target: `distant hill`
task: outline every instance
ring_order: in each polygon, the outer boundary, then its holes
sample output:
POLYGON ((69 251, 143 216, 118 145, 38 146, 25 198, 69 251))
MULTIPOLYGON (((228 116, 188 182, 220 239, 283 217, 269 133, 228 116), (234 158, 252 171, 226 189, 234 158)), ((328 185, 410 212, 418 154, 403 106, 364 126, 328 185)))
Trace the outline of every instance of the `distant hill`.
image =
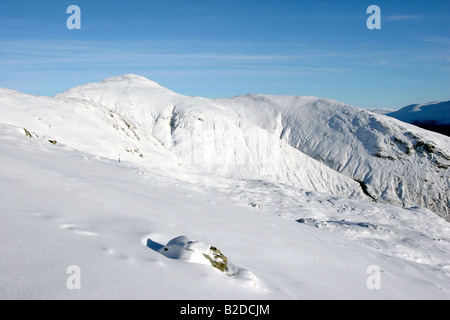
POLYGON ((407 106, 397 111, 389 113, 386 113, 386 115, 411 124, 418 126, 422 128, 440 133, 445 135, 450 136, 450 101, 444 101, 440 102, 433 102, 425 104, 416 104, 407 106))

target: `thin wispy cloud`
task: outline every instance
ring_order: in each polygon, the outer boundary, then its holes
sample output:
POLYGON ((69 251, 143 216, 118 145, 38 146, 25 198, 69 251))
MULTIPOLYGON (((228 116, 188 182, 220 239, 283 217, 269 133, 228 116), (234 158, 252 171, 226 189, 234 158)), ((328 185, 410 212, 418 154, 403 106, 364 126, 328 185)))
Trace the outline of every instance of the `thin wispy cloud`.
POLYGON ((436 36, 429 36, 421 38, 421 40, 428 42, 450 46, 450 37, 436 36))
POLYGON ((335 55, 339 56, 339 52, 334 52, 327 48, 310 48, 287 53, 281 52, 277 53, 267 52, 255 53, 255 48, 259 44, 254 44, 251 51, 245 46, 239 48, 234 44, 234 52, 223 44, 213 45, 209 43, 197 44, 192 48, 187 48, 182 52, 178 52, 180 44, 176 41, 163 44, 152 42, 146 44, 142 42, 122 41, 120 45, 114 41, 109 42, 89 41, 76 42, 72 41, 49 41, 0 41, 0 53, 2 57, 0 64, 5 65, 14 64, 41 64, 49 63, 53 64, 80 63, 86 64, 94 62, 102 64, 113 61, 144 66, 165 63, 173 63, 177 64, 184 63, 190 64, 198 62, 202 64, 209 63, 250 64, 262 64, 267 63, 272 64, 305 61, 311 61, 311 59, 319 59, 325 55, 329 57, 335 55))
MULTIPOLYGON (((88 68, 117 67, 168 68, 196 68, 218 70, 226 69, 235 70, 261 69, 265 70, 278 68, 280 73, 290 74, 293 68, 302 68, 302 73, 308 68, 308 74, 312 69, 319 74, 342 72, 357 68, 377 66, 396 67, 406 67, 410 65, 416 68, 422 65, 426 56, 427 69, 434 63, 439 65, 447 55, 439 50, 420 52, 416 50, 416 54, 404 58, 403 49, 387 47, 361 46, 357 45, 343 49, 338 46, 326 45, 327 46, 303 44, 296 49, 273 51, 263 43, 243 44, 233 43, 233 47, 225 42, 211 44, 210 42, 189 42, 191 46, 175 41, 120 41, 79 41, 69 40, 11 41, 0 41, 0 65, 3 69, 20 68, 54 69, 58 67, 67 69, 73 66, 88 68)), ((450 38, 430 38, 423 39, 430 42, 450 43, 450 38)))
POLYGON ((398 15, 387 15, 383 17, 383 20, 390 21, 405 21, 423 19, 424 17, 423 15, 407 14, 400 14, 398 15))

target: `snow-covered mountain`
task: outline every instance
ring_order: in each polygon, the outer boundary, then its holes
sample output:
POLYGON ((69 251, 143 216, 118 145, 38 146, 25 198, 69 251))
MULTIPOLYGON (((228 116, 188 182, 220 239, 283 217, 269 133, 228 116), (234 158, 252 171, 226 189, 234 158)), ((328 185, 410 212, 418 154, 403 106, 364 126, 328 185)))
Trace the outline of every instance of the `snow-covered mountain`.
POLYGON ((425 104, 416 104, 407 106, 397 111, 385 114, 389 116, 411 124, 449 136, 450 136, 450 101, 444 101, 440 102, 433 102, 425 104))
POLYGON ((449 188, 450 142, 448 138, 384 116, 375 114, 334 101, 312 97, 249 95, 217 100, 184 96, 173 92, 145 78, 134 75, 127 75, 73 88, 52 98, 31 96, 3 90, 1 121, 23 127, 39 136, 44 135, 76 149, 114 159, 128 160, 180 176, 185 171, 213 172, 228 177, 250 179, 262 179, 310 190, 352 197, 370 199, 406 207, 417 206, 427 208, 449 220, 450 195, 449 188))
POLYGON ((33 96, 0 88, 0 164, 4 169, 0 175, 1 254, 0 298, 23 297, 105 298, 263 298, 450 298, 450 245, 448 220, 450 203, 449 196, 450 138, 383 116, 330 100, 311 97, 248 95, 225 99, 210 99, 180 95, 140 76, 126 75, 73 88, 53 97, 33 96), (65 268, 72 264, 80 265, 87 280, 83 291, 73 293, 65 288, 65 268), (383 290, 369 290, 366 284, 367 268, 373 264, 382 268, 383 290), (223 274, 203 267, 213 261, 223 262, 223 252, 230 263, 223 274))
POLYGON ((114 159, 127 160, 183 177, 184 172, 214 172, 223 176, 240 178, 261 179, 288 184, 315 191, 359 197, 365 197, 358 183, 311 158, 280 140, 279 136, 242 118, 232 109, 224 106, 224 102, 185 96, 174 93, 142 77, 127 75, 71 89, 53 98, 29 96, 15 92, 5 91, 1 99, 3 112, 0 121, 25 128, 30 132, 86 152, 114 159))

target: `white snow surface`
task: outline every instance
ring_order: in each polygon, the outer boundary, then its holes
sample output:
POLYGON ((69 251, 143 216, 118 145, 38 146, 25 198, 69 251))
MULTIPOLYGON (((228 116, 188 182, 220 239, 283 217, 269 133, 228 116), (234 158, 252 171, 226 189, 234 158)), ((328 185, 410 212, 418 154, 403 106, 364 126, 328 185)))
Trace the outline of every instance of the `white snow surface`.
POLYGON ((450 299, 450 225, 442 218, 448 205, 449 138, 329 100, 310 97, 281 97, 253 95, 217 100, 182 96, 139 76, 127 75, 74 88, 54 97, 33 96, 0 88, 0 187, 1 250, 0 271, 0 299, 7 299, 373 299, 450 299), (217 247, 228 259, 232 270, 228 275, 212 267, 202 255, 209 246, 217 247), (78 265, 81 271, 81 290, 69 290, 66 285, 69 265, 78 265), (380 267, 380 289, 369 290, 370 266, 380 267), (368 188, 365 192, 380 201, 373 202, 354 179, 362 181, 368 188), (163 250, 163 245, 174 249, 170 256, 163 250))

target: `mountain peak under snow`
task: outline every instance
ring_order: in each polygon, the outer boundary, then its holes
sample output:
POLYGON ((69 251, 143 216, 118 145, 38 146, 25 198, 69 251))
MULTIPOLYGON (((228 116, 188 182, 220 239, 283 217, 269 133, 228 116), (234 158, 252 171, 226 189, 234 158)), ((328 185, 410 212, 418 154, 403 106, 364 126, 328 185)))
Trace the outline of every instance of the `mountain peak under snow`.
POLYGON ((59 94, 55 95, 56 98, 78 98, 92 100, 92 98, 100 94, 104 96, 112 95, 116 97, 123 96, 144 96, 148 97, 158 95, 174 95, 176 93, 168 89, 153 81, 141 76, 133 74, 124 74, 126 75, 111 77, 99 82, 95 82, 82 85, 69 89, 59 94))
POLYGON ((116 84, 132 86, 149 87, 154 87, 158 88, 158 87, 162 88, 163 87, 159 84, 142 76, 141 76, 134 74, 124 74, 126 75, 111 77, 99 82, 105 84, 112 83, 116 84))

